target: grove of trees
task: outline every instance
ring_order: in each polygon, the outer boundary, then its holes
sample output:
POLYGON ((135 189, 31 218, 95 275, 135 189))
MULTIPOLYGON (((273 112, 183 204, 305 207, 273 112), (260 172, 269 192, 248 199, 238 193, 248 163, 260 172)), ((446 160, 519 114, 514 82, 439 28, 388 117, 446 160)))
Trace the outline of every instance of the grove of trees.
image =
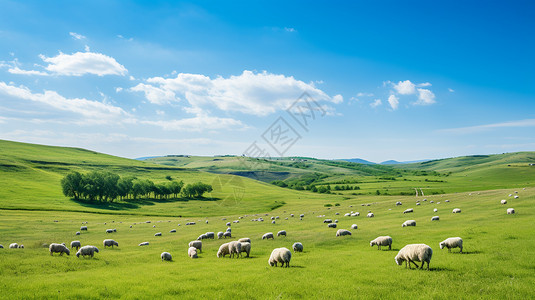
POLYGON ((117 199, 159 198, 160 199, 178 198, 181 196, 187 198, 197 198, 202 197, 204 193, 212 191, 212 186, 201 182, 186 185, 181 181, 172 181, 172 177, 166 176, 167 182, 156 184, 150 180, 146 179, 139 179, 132 176, 122 177, 114 173, 102 171, 95 171, 83 174, 75 171, 66 175, 61 181, 62 190, 65 196, 74 198, 76 200, 81 200, 104 202, 112 202, 117 199))

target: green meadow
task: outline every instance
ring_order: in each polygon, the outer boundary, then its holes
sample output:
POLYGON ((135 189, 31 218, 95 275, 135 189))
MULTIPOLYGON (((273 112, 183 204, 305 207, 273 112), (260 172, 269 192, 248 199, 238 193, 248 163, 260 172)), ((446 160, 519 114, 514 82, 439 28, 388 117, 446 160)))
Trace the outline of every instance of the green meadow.
MULTIPOLYGON (((209 159, 192 158, 204 166, 157 164, 152 161, 136 161, 78 149, 46 146, 0 141, 0 245, 0 299, 50 298, 65 299, 91 299, 114 298, 138 299, 157 298, 208 298, 223 299, 240 297, 249 299, 418 298, 525 298, 535 294, 535 262, 533 258, 535 243, 534 217, 535 213, 535 167, 528 167, 532 153, 519 153, 475 163, 456 158, 425 170, 425 165, 404 165, 388 168, 388 172, 396 173, 396 169, 409 170, 393 180, 379 179, 385 175, 363 174, 363 169, 349 169, 314 161, 314 171, 327 174, 323 183, 332 185, 344 179, 361 189, 323 194, 283 188, 261 181, 230 175, 214 167, 210 170, 209 159), (121 201, 104 206, 71 200, 62 195, 59 182, 64 175, 73 170, 84 172, 101 169, 164 183, 167 175, 187 183, 201 181, 218 186, 208 198, 197 200, 186 199, 121 201), (233 240, 248 236, 252 241, 251 258, 216 258, 218 246, 231 240, 203 240, 203 249, 197 260, 187 257, 188 243, 207 231, 226 231, 226 222, 240 221, 231 225, 233 240), (395 264, 394 257, 404 245, 423 242, 434 249, 429 271, 410 269, 395 264), (95 245, 101 250, 92 258, 77 258, 72 251, 70 256, 50 255, 44 244, 68 242, 79 239, 83 245, 95 245), (269 267, 267 262, 272 249, 280 247, 290 248, 295 241, 304 244, 304 253, 293 253, 289 268, 269 267), (464 239, 464 253, 439 249, 439 241, 457 236, 464 239), (380 251, 369 246, 369 241, 380 235, 391 235, 394 249, 380 251), (335 237, 336 230, 323 223, 324 218, 338 219, 338 228, 350 230, 351 236, 335 237), (261 236, 267 232, 275 233, 286 229, 288 236, 262 241, 261 236), (102 240, 113 237, 119 244, 118 248, 103 248, 102 240), (427 196, 403 195, 396 192, 413 190, 420 187, 427 196), (440 175, 411 175, 410 170, 437 171, 440 175), (161 262, 160 255, 164 250, 173 254, 173 262, 161 262), (402 228, 400 224, 409 219, 416 220, 417 226, 402 228), (87 222, 88 231, 75 236, 83 222, 87 222), (9 243, 24 244, 25 249, 8 249, 9 243), (360 217, 344 217, 351 210, 360 212, 360 217), (505 214, 508 207, 516 208, 516 215, 505 214), (105 234, 107 228, 117 228, 117 233, 105 234), (402 214, 406 208, 414 208, 414 213, 402 214), (452 214, 453 208, 461 208, 462 214, 452 214), (375 218, 365 218, 369 210, 375 214, 375 218), (440 221, 430 221, 434 215, 440 216, 440 221), (250 221, 261 216, 265 222, 250 221), (269 219, 279 215, 274 225, 269 219), (501 199, 507 199, 507 205, 500 205, 501 199), (350 229, 352 224, 358 224, 358 230, 350 229), (150 242, 148 246, 137 246, 142 242, 150 242), (432 190, 443 191, 432 196, 432 190), (188 221, 197 225, 185 226, 188 221), (162 237, 153 236, 161 231, 162 237)), ((278 165, 297 178, 310 170, 278 165)))

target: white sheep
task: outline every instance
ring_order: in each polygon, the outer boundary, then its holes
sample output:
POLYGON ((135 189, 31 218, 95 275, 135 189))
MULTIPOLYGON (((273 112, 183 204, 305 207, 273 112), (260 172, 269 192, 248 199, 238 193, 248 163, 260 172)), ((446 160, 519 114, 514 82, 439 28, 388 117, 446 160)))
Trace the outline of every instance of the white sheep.
POLYGON ((53 253, 60 253, 60 256, 62 256, 64 252, 65 253, 68 255, 70 255, 70 250, 63 244, 52 243, 49 247, 50 255, 53 255, 53 253))
POLYGON ((397 201, 395 205, 398 206, 403 204, 399 201, 397 201))
POLYGON ((145 246, 149 245, 149 242, 143 242, 138 245, 139 246, 145 246))
POLYGON ((117 246, 118 248, 118 242, 114 241, 116 240, 110 239, 105 239, 103 242, 104 248, 106 247, 110 247, 110 245, 113 249, 113 246, 117 246))
POLYGON ((207 239, 209 237, 205 234, 202 234, 196 239, 199 240, 207 239))
POLYGON ((420 205, 419 201, 418 203, 416 203, 417 206, 421 206, 420 205))
POLYGON ((76 254, 76 255, 79 259, 80 254, 81 255, 84 257, 89 255, 89 256, 93 257, 95 252, 98 253, 100 253, 99 252, 98 248, 90 245, 86 245, 86 246, 81 247, 76 254))
POLYGON ((230 254, 229 249, 229 243, 225 243, 221 245, 217 253, 217 257, 219 258, 223 257, 228 254, 230 254))
POLYGON ((74 234, 76 235, 80 235, 81 234, 80 231, 78 231, 74 234))
POLYGON ((270 239, 268 238, 274 239, 274 236, 272 232, 267 232, 269 233, 265 233, 262 237, 263 241, 265 239, 270 239))
POLYGON ((159 232, 155 234, 153 235, 155 236, 162 236, 162 234, 163 233, 159 232))
POLYGON ((411 268, 410 262, 412 263, 417 267, 419 266, 414 262, 422 262, 420 268, 421 270, 427 261, 427 270, 429 270, 429 264, 431 260, 433 252, 431 248, 425 244, 409 244, 402 248, 398 253, 395 258, 395 262, 400 266, 404 260, 405 262, 405 266, 411 268))
POLYGON ((346 213, 346 214, 343 215, 347 217, 351 216, 351 214, 350 213, 346 213))
POLYGON ((413 211, 413 209, 411 208, 406 209, 403 213, 405 214, 408 213, 412 213, 413 211))
POLYGON ((106 229, 106 233, 112 233, 115 231, 112 229, 106 229))
POLYGON ((161 255, 161 259, 163 263, 164 259, 166 261, 172 261, 172 255, 168 252, 162 252, 161 255))
POLYGON ((286 238, 287 234, 285 230, 282 230, 278 232, 277 235, 278 237, 284 235, 286 238))
POLYGON ((412 226, 416 226, 416 221, 414 220, 409 220, 405 221, 402 225, 402 227, 412 226))
POLYGON ((328 223, 328 228, 337 228, 337 224, 335 223, 330 223, 329 225, 328 223))
POLYGON ((227 221, 226 226, 231 226, 231 224, 232 223, 228 222, 227 221))
POLYGON ((176 233, 176 229, 172 229, 171 231, 170 229, 170 233, 176 233))
POLYGON ((232 230, 229 226, 226 230, 226 232, 231 232, 232 230))
POLYGON ((189 247, 188 250, 188 256, 193 259, 198 258, 197 249, 198 248, 193 247, 189 247))
POLYGON ((273 250, 269 259, 268 262, 270 266, 277 266, 277 263, 280 263, 283 268, 284 266, 288 267, 291 259, 291 253, 289 249, 282 247, 284 248, 277 248, 273 250))
POLYGON ((515 194, 514 199, 518 199, 519 197, 520 196, 516 195, 515 194))
POLYGON ((303 218, 305 215, 304 214, 300 214, 300 218, 303 218))
POLYGON ((381 248, 381 246, 388 246, 391 251, 392 239, 390 236, 380 236, 375 239, 371 241, 370 242, 370 246, 372 247, 376 245, 378 246, 378 250, 382 249, 381 248))
POLYGON ((241 243, 236 241, 233 241, 228 243, 230 257, 232 258, 233 257, 236 255, 236 258, 238 258, 241 251, 241 243))
POLYGON ((462 253, 463 247, 463 242, 462 238, 458 237, 450 237, 452 238, 447 238, 447 239, 439 243, 440 249, 443 249, 444 247, 448 248, 448 252, 451 252, 451 249, 454 248, 460 248, 460 253, 462 253))
POLYGON ((515 209, 513 208, 508 208, 507 210, 507 214, 515 214, 515 209))
POLYGON ((224 232, 223 235, 226 239, 228 237, 232 237, 232 236, 231 232, 227 231, 228 232, 224 232))
POLYGON ((356 213, 352 213, 351 216, 354 217, 360 216, 360 213, 358 212, 354 212, 356 213))
POLYGON ((374 214, 373 213, 369 213, 368 212, 367 217, 370 218, 374 217, 374 214))
POLYGON ((190 247, 194 247, 199 250, 199 252, 203 253, 202 252, 202 241, 194 240, 196 241, 192 241, 187 245, 190 247))
POLYGON ((16 243, 11 243, 9 246, 9 248, 14 249, 19 248, 19 245, 16 243))
POLYGON ((437 212, 438 212, 438 209, 436 208, 432 211, 437 212))
POLYGON ((330 219, 327 219, 323 220, 323 223, 332 223, 332 220, 330 219))
POLYGON ((339 229, 336 233, 336 237, 340 236, 351 235, 351 232, 347 230, 343 229, 339 229))
POLYGON ((351 227, 351 229, 357 229, 358 228, 357 224, 352 224, 351 227))
POLYGON ((224 234, 223 232, 218 232, 217 235, 218 239, 219 239, 223 238, 224 234))
POLYGON ((81 242, 79 241, 73 241, 70 243, 70 247, 72 248, 76 248, 77 251, 81 246, 81 242))
POLYGON ((86 226, 81 226, 80 229, 80 231, 87 231, 88 229, 88 227, 86 226))
POLYGON ((507 200, 503 199, 502 201, 501 199, 501 204, 507 204, 507 200))
POLYGON ((215 237, 215 233, 213 232, 206 232, 205 235, 206 235, 208 239, 214 239, 215 237))
POLYGON ((303 252, 303 247, 302 243, 298 242, 297 242, 293 244, 292 247, 295 253, 296 252, 303 252))
POLYGON ((445 202, 449 203, 451 201, 449 200, 445 200, 445 202))
POLYGON ((249 238, 241 238, 237 241, 243 243, 249 242, 247 243, 251 243, 251 239, 249 238))
POLYGON ((240 255, 244 252, 246 253, 246 257, 249 257, 251 248, 251 246, 250 242, 239 242, 241 245, 240 255))
POLYGON ((439 216, 433 216, 431 219, 431 221, 439 221, 440 220, 439 216))
POLYGON ((452 210, 452 213, 461 213, 461 209, 457 208, 456 208, 452 210))

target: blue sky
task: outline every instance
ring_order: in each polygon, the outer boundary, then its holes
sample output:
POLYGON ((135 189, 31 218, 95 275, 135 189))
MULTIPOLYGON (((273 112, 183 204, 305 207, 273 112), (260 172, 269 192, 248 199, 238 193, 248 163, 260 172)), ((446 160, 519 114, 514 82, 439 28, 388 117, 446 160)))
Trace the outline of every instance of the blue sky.
POLYGON ((155 155, 178 154, 204 155, 235 154, 301 155, 322 158, 362 158, 378 162, 390 159, 407 160, 535 150, 535 4, 530 1, 486 2, 388 1, 325 2, 302 1, 202 1, 198 2, 128 1, 28 1, 20 2, 0 0, 0 139, 55 145, 80 147, 130 158, 155 155), (304 118, 295 107, 314 108, 304 118), (304 127, 297 122, 301 118, 308 120, 304 127), (250 153, 251 145, 257 146, 257 154, 250 153))

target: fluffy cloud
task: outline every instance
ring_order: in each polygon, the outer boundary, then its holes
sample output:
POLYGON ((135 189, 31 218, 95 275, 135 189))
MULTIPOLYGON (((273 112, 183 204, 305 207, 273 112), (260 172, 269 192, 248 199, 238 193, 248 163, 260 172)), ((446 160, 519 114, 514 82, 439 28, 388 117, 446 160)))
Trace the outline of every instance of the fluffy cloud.
POLYGON ((375 99, 371 104, 370 102, 370 106, 373 108, 375 108, 381 105, 382 105, 382 103, 381 99, 375 99))
POLYGON ((156 87, 152 85, 142 84, 144 83, 139 83, 139 84, 131 88, 130 87, 130 91, 139 92, 143 92, 147 100, 154 104, 164 104, 174 102, 179 100, 173 91, 156 87))
MULTIPOLYGON (((169 96, 173 93, 181 96, 188 101, 193 108, 217 108, 224 111, 231 111, 260 116, 264 116, 289 107, 305 92, 313 99, 318 102, 322 101, 334 103, 339 103, 343 101, 342 95, 330 96, 310 83, 306 83, 289 76, 273 74, 266 72, 257 73, 245 70, 242 74, 236 76, 211 78, 200 74, 179 73, 176 78, 153 77, 146 81, 159 93, 170 92, 164 95, 169 96)), ((148 90, 154 91, 147 85, 137 85, 133 90, 143 91, 149 101, 160 104, 163 100, 149 99, 148 90)))
POLYGON ((398 108, 399 104, 399 98, 392 94, 392 95, 389 96, 388 101, 392 109, 395 110, 398 108))
MULTIPOLYGON (((417 100, 411 103, 413 105, 430 105, 436 103, 435 98, 435 94, 429 89, 425 89, 420 87, 429 87, 433 85, 428 82, 421 83, 417 84, 412 83, 409 79, 404 81, 400 81, 396 84, 397 83, 387 82, 393 87, 392 95, 417 95, 417 100)), ((399 98, 392 98, 392 103, 389 97, 389 102, 394 110, 398 107, 399 102, 399 98), (392 105, 393 102, 396 105, 392 105)))
POLYGON ((436 103, 435 98, 435 96, 433 92, 427 89, 421 89, 419 88, 417 89, 418 93, 418 101, 414 102, 414 104, 419 105, 428 105, 436 103))
POLYGON ((392 84, 394 89, 398 94, 403 95, 411 95, 416 93, 416 85, 414 84, 409 80, 404 80, 406 81, 400 81, 396 84, 392 84))
POLYGON ((23 70, 18 67, 19 66, 15 66, 9 69, 8 68, 8 72, 12 74, 23 75, 32 75, 45 76, 49 75, 48 73, 40 71, 34 70, 23 70))
POLYGON ((69 32, 69 34, 72 38, 73 36, 73 39, 79 40, 86 39, 86 37, 80 34, 73 32, 69 32))
POLYGON ((179 119, 179 120, 140 121, 140 123, 150 125, 156 126, 160 127, 165 130, 176 131, 197 131, 229 129, 243 129, 247 128, 241 121, 230 118, 223 118, 215 117, 204 115, 197 115, 196 117, 190 118, 179 119))
POLYGON ((60 52, 60 54, 54 57, 47 57, 40 54, 40 58, 45 62, 49 63, 46 69, 56 75, 79 76, 86 74, 94 74, 99 76, 110 75, 119 75, 124 76, 128 72, 126 68, 117 62, 114 58, 100 53, 88 52, 77 52, 73 54, 65 54, 60 52))

